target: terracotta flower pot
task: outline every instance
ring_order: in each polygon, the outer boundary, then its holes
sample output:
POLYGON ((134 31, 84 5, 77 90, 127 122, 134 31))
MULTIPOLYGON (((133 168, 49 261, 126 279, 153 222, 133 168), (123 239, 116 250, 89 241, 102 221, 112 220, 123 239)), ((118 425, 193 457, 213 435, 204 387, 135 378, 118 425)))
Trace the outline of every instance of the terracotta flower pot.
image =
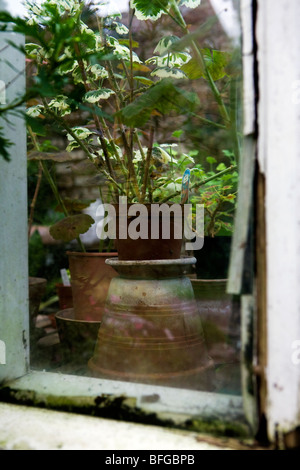
POLYGON ((107 298, 105 314, 100 328, 93 358, 88 363, 89 368, 94 376, 119 380, 194 389, 207 391, 212 389, 214 376, 213 363, 207 353, 200 316, 197 309, 190 280, 185 274, 189 264, 194 262, 193 258, 176 260, 132 261, 109 260, 121 275, 112 280, 107 298))
POLYGON ((88 361, 93 355, 98 333, 101 323, 100 321, 92 321, 76 320, 74 317, 74 308, 66 309, 60 311, 55 314, 56 323, 60 341, 61 352, 65 363, 72 364, 76 366, 86 366, 88 361))
POLYGON ((108 290, 112 278, 117 276, 116 271, 110 266, 106 265, 105 260, 108 258, 116 257, 118 253, 80 252, 67 252, 69 263, 73 299, 74 317, 75 320, 93 321, 101 321, 108 290))
POLYGON ((57 283, 59 284, 56 284, 56 290, 59 300, 59 306, 61 310, 71 308, 73 307, 72 286, 66 286, 61 283, 57 283))
POLYGON ((34 331, 36 320, 39 310, 40 303, 42 299, 46 292, 47 280, 43 278, 33 277, 29 277, 29 305, 30 321, 30 325, 31 333, 35 332, 34 331))
POLYGON ((233 296, 226 292, 227 279, 192 279, 191 281, 199 311, 201 317, 209 355, 213 358, 214 362, 220 366, 217 370, 216 377, 217 387, 219 391, 230 391, 230 393, 240 393, 240 314, 239 307, 234 300, 233 296))
MULTIPOLYGON (((130 260, 134 261, 139 260, 180 259, 183 237, 183 210, 180 216, 171 212, 167 223, 170 229, 169 235, 165 238, 163 234, 162 225, 164 216, 161 213, 154 217, 151 211, 151 207, 155 204, 147 204, 143 205, 147 208, 147 216, 140 215, 123 217, 120 211, 121 204, 115 204, 116 216, 116 248, 118 252, 118 256, 119 260, 130 260), (129 235, 125 238, 121 238, 120 235, 122 229, 127 235, 130 225, 137 217, 140 218, 141 223, 148 227, 146 239, 140 238, 136 239, 132 239, 129 235), (158 238, 151 238, 151 224, 157 224, 158 230, 158 238), (180 237, 177 236, 180 231, 180 237)), ((128 209, 135 204, 128 204, 128 209)), ((172 205, 168 204, 169 208, 172 205)))

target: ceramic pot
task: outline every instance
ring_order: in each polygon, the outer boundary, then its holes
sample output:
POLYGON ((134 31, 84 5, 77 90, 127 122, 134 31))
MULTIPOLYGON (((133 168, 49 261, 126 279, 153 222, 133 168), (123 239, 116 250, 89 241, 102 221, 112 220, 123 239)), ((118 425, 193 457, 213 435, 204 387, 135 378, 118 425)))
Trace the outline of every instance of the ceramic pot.
POLYGON ((77 320, 92 321, 101 321, 108 290, 112 279, 117 276, 117 272, 110 266, 105 263, 105 259, 116 257, 117 253, 81 252, 67 252, 69 263, 73 301, 74 317, 77 320))
POLYGON ((228 276, 229 263, 232 237, 228 236, 216 236, 213 238, 205 236, 204 240, 204 244, 202 248, 194 251, 194 255, 197 261, 196 264, 196 273, 198 279, 226 279, 228 276))
POLYGON ((68 308, 72 308, 73 306, 72 287, 70 286, 66 286, 61 283, 57 283, 56 286, 56 291, 58 296, 59 302, 59 306, 60 310, 66 309, 68 308))
POLYGON ((99 328, 102 322, 98 321, 88 321, 75 319, 74 308, 66 309, 60 311, 55 314, 55 318, 60 342, 60 346, 63 360, 65 364, 72 364, 76 366, 86 366, 89 359, 92 357, 94 350, 99 328))
POLYGON ((93 358, 89 362, 89 368, 94 376, 134 382, 190 388, 200 390, 210 390, 213 384, 212 378, 213 364, 207 353, 204 335, 190 280, 185 274, 191 263, 196 261, 192 258, 187 259, 146 261, 130 261, 110 260, 106 261, 119 272, 120 276, 112 280, 93 358))
POLYGON ((195 296, 199 312, 201 316, 208 352, 217 366, 216 377, 216 385, 217 391, 224 393, 241 394, 240 361, 240 308, 233 296, 226 292, 227 279, 192 279, 191 281, 195 296))
POLYGON ((47 285, 47 280, 44 278, 33 277, 29 277, 29 306, 30 322, 30 326, 31 334, 33 334, 35 329, 36 319, 39 311, 40 303, 42 299, 45 294, 47 285))
MULTIPOLYGON (((147 209, 147 215, 128 216, 124 217, 121 212, 122 205, 116 203, 114 206, 116 213, 116 240, 115 245, 118 252, 118 258, 120 261, 125 260, 150 260, 173 259, 180 259, 183 237, 183 209, 180 215, 170 212, 170 218, 166 219, 169 229, 169 233, 164 233, 163 228, 163 223, 164 217, 161 213, 153 216, 151 208, 154 204, 146 204, 142 205, 147 209), (120 234, 122 231, 128 234, 130 225, 138 218, 147 229, 147 238, 132 239, 128 235, 124 238, 121 238, 120 234), (155 224, 157 228, 157 238, 150 237, 152 233, 151 229, 155 224)), ((128 209, 135 204, 129 204, 126 208, 128 209)), ((166 204, 169 208, 172 204, 166 204)))

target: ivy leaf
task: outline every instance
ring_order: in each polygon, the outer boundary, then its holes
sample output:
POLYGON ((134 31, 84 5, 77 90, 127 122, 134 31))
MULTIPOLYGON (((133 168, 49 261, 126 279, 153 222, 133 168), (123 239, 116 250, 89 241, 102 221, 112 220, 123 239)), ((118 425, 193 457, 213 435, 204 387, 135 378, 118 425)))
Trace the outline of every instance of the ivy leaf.
POLYGON ((168 11, 169 7, 169 0, 131 0, 130 3, 131 8, 135 10, 135 16, 140 20, 146 20, 151 19, 149 20, 155 21, 168 11))
POLYGON ((80 214, 67 217, 61 220, 52 226, 50 228, 50 233, 52 237, 56 240, 60 240, 64 242, 69 242, 75 239, 80 235, 88 231, 90 227, 94 224, 94 219, 87 214, 80 214))

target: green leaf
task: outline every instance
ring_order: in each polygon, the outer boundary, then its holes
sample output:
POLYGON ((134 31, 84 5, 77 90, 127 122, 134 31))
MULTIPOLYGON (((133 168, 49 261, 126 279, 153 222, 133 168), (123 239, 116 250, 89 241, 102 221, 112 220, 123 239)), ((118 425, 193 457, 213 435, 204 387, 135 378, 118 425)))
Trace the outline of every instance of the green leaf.
POLYGON ((46 130, 42 119, 37 118, 27 114, 25 114, 25 117, 27 126, 31 127, 31 128, 34 133, 35 134, 41 136, 46 136, 46 130))
POLYGON ((94 224, 94 219, 90 216, 86 214, 80 214, 67 217, 61 220, 55 224, 50 228, 50 233, 52 237, 56 240, 61 240, 64 242, 69 242, 75 239, 80 235, 88 231, 90 227, 94 224))
POLYGON ((65 60, 63 64, 59 66, 57 70, 60 75, 68 74, 69 73, 73 71, 77 66, 77 62, 72 59, 68 60, 65 60))
POLYGON ((217 163, 217 161, 214 157, 210 157, 210 156, 206 158, 206 160, 209 164, 213 164, 217 163))
POLYGON ((204 71, 201 67, 199 63, 196 59, 192 58, 188 63, 184 64, 181 66, 181 70, 186 74, 188 78, 194 80, 205 76, 204 71))
POLYGON ((218 171, 222 171, 226 169, 226 165, 224 163, 220 163, 217 167, 216 170, 218 171))
POLYGON ((151 19, 149 20, 155 21, 168 11, 169 7, 169 0, 131 0, 130 5, 132 9, 135 9, 135 16, 140 20, 146 20, 151 19))
POLYGON ((130 43, 131 44, 133 48, 137 48, 139 47, 139 43, 138 42, 133 40, 131 41, 128 39, 121 39, 119 38, 118 40, 119 44, 123 45, 127 45, 125 46, 130 47, 130 43))
POLYGON ((230 53, 215 50, 211 51, 208 49, 204 49, 203 52, 205 61, 208 69, 214 81, 218 80, 222 78, 227 74, 225 69, 229 61, 230 57, 230 53))
POLYGON ((200 5, 201 1, 202 0, 180 0, 179 5, 180 6, 185 6, 192 9, 196 8, 200 5))
POLYGON ((148 78, 141 76, 134 76, 133 78, 138 81, 148 86, 152 86, 154 82, 148 78))
POLYGON ((127 27, 123 24, 119 22, 116 21, 112 23, 116 30, 117 34, 121 35, 125 35, 128 34, 129 31, 127 27))
POLYGON ((179 41, 179 39, 178 37, 173 35, 168 35, 170 36, 166 36, 161 39, 158 44, 154 50, 154 53, 157 53, 161 55, 165 54, 168 50, 174 43, 179 41))
POLYGON ((171 110, 175 110, 179 113, 186 113, 198 105, 198 98, 196 93, 186 91, 176 87, 170 79, 163 79, 155 85, 150 88, 136 99, 135 101, 121 110, 118 114, 121 116, 123 123, 131 127, 139 127, 144 125, 148 121, 151 116, 152 112, 158 112, 163 115, 168 114, 171 110))
MULTIPOLYGON (((68 212, 74 214, 72 213, 80 212, 90 206, 95 200, 87 200, 73 199, 67 198, 63 200, 63 202, 65 207, 68 212)), ((63 212, 61 205, 59 205, 54 209, 58 212, 63 212)))
POLYGON ((154 70, 151 74, 151 76, 156 76, 160 78, 166 78, 181 79, 186 78, 186 76, 184 72, 178 68, 165 66, 167 67, 159 67, 154 70))
POLYGON ((0 154, 7 162, 10 161, 10 156, 8 150, 8 149, 12 144, 12 142, 5 138, 2 133, 2 129, 0 126, 0 154))
POLYGON ((173 132, 172 135, 172 136, 176 138, 180 138, 183 133, 183 130, 177 130, 173 132))
POLYGON ((84 101, 91 103, 95 103, 101 100, 102 99, 108 99, 111 95, 115 93, 113 90, 105 88, 103 88, 96 90, 87 92, 84 97, 84 101))

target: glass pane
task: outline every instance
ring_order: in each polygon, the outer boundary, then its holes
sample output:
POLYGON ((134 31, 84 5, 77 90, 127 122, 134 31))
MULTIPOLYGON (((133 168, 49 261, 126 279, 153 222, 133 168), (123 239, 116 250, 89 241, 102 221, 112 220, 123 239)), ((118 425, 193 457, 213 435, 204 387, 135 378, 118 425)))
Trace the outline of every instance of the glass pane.
POLYGON ((53 3, 47 0, 42 5, 31 8, 26 28, 27 81, 33 97, 28 103, 28 136, 29 258, 31 285, 31 368, 125 381, 240 395, 240 310, 238 300, 225 292, 236 204, 241 150, 241 91, 242 81, 238 2, 214 2, 204 1, 160 2, 132 1, 133 10, 123 9, 122 18, 111 11, 103 13, 102 1, 84 5, 75 0, 53 3))

